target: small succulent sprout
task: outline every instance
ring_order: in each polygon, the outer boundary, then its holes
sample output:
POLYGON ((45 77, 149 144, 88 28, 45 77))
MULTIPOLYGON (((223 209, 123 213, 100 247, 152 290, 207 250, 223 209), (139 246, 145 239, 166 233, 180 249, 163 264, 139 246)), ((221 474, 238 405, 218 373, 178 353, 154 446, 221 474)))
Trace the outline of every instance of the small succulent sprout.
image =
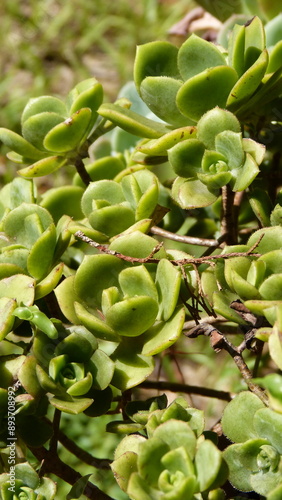
POLYGON ((259 172, 258 166, 264 159, 264 146, 250 139, 242 138, 239 122, 235 116, 228 111, 216 107, 202 116, 197 125, 197 138, 188 139, 178 143, 168 151, 168 158, 174 170, 178 176, 175 181, 172 188, 172 195, 182 208, 189 208, 207 206, 216 200, 222 187, 229 184, 233 191, 242 191, 250 185, 259 172))
POLYGON ((85 142, 91 131, 97 118, 97 109, 103 101, 103 88, 93 77, 78 84, 70 93, 65 104, 60 99, 49 96, 43 96, 29 100, 23 112, 21 121, 22 129, 22 136, 3 128, 0 129, 0 140, 13 151, 7 155, 17 163, 29 163, 28 167, 21 169, 18 173, 24 177, 38 177, 52 173, 67 163, 85 142))
POLYGON ((112 379, 114 368, 114 363, 104 352, 99 349, 95 337, 83 327, 77 327, 72 331, 67 331, 67 336, 57 344, 54 351, 49 360, 43 361, 43 369, 41 357, 42 349, 46 343, 43 339, 39 337, 34 346, 34 353, 37 363, 35 370, 37 378, 42 389, 46 392, 50 393, 50 403, 54 406, 62 411, 69 413, 76 414, 86 410, 93 404, 93 393, 107 389, 112 379))
MULTIPOLYGON (((144 263, 135 266, 112 255, 90 255, 85 257, 75 275, 68 278, 56 288, 55 293, 63 313, 73 324, 82 324, 98 338, 120 343, 111 356, 116 366, 112 384, 124 389, 136 385, 153 371, 152 356, 167 348, 176 341, 181 332, 184 320, 184 309, 177 304, 181 282, 181 271, 167 260, 165 251, 161 249, 153 256, 161 260, 148 269, 144 263)), ((124 251, 134 257, 141 258, 148 256, 156 245, 156 240, 138 231, 119 237, 110 245, 110 249, 120 253, 124 251)))
POLYGON ((149 218, 153 213, 158 203, 159 191, 159 182, 156 176, 148 170, 141 170, 123 177, 120 183, 106 179, 90 183, 83 195, 81 201, 82 210, 85 216, 94 230, 111 238, 127 230, 136 223, 149 218))
POLYGON ((227 447, 223 453, 224 458, 228 464, 229 472, 229 479, 234 487, 242 491, 254 491, 261 495, 268 496, 271 492, 281 485, 282 459, 281 457, 282 451, 280 435, 282 427, 282 415, 270 409, 265 407, 258 397, 249 392, 242 392, 231 402, 227 406, 224 411, 222 422, 223 432, 235 443, 227 447), (237 426, 240 420, 241 425, 237 426))
POLYGON ((183 499, 192 499, 201 492, 217 491, 227 478, 227 468, 221 453, 214 444, 203 436, 204 421, 200 411, 189 407, 186 401, 182 398, 178 398, 167 408, 153 410, 153 403, 150 407, 149 412, 138 412, 133 416, 136 421, 145 419, 145 427, 148 437, 134 434, 124 438, 117 447, 114 461, 111 466, 118 484, 128 494, 129 498, 136 500, 158 498, 178 500, 183 499))
POLYGON ((10 473, 2 473, 0 476, 0 488, 1 498, 8 500, 19 500, 23 499, 28 500, 54 500, 57 490, 56 485, 50 478, 44 477, 40 477, 27 461, 22 463, 17 464, 10 469, 10 473))

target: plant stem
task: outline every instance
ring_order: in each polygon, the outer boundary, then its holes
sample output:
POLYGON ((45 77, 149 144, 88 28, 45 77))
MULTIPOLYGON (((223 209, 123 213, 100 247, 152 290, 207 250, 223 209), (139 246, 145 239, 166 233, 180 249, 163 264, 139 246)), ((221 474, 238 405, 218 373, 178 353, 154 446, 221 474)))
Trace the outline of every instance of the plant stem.
MULTIPOLYGON (((46 473, 52 473, 63 480, 72 485, 73 485, 82 477, 81 474, 76 471, 60 459, 57 454, 50 451, 43 447, 35 447, 37 448, 30 447, 30 449, 33 454, 39 461, 44 463, 44 469, 46 473)), ((92 483, 88 481, 88 482, 83 493, 86 497, 92 500, 115 500, 103 492, 96 486, 92 483)))
POLYGON ((201 238, 176 234, 158 227, 159 226, 153 226, 150 230, 151 233, 156 235, 161 236, 164 238, 176 241, 193 245, 212 247, 218 248, 217 247, 223 246, 215 239, 211 239, 201 238))
POLYGON ((222 187, 222 207, 221 230, 221 236, 224 241, 228 245, 236 244, 237 240, 237 225, 235 224, 233 207, 235 194, 231 189, 229 185, 227 185, 222 187))
POLYGON ((61 431, 59 433, 58 439, 63 446, 69 451, 82 461, 87 464, 92 466, 98 469, 105 470, 110 470, 110 466, 111 460, 107 459, 102 459, 94 457, 89 453, 78 446, 74 441, 69 438, 61 431))
POLYGON ((82 158, 81 156, 77 156, 74 163, 76 169, 80 177, 86 186, 88 186, 91 181, 91 178, 88 173, 82 160, 82 158))
POLYGON ((234 396, 233 394, 228 392, 202 387, 183 384, 174 382, 162 381, 145 381, 137 386, 141 388, 148 389, 167 390, 173 392, 180 392, 190 394, 196 394, 201 396, 215 398, 227 401, 230 401, 234 396))

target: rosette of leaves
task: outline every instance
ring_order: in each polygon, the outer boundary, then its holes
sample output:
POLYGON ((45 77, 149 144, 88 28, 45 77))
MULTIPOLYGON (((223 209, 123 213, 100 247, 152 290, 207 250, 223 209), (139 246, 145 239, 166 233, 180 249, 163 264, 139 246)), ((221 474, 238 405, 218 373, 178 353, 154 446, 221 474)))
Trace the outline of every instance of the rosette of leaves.
POLYGON ((147 377, 154 369, 153 355, 167 348, 176 341, 181 332, 184 320, 184 308, 178 305, 178 299, 181 282, 181 271, 167 259, 165 249, 160 249, 154 256, 157 260, 157 264, 130 263, 131 258, 143 259, 150 255, 156 246, 156 240, 138 230, 121 236, 112 242, 108 249, 115 254, 86 255, 74 276, 69 276, 54 290, 62 312, 70 322, 76 325, 81 324, 97 337, 111 343, 111 358, 115 363, 115 370, 111 384, 123 390, 135 386, 147 377), (117 257, 115 251, 130 257, 127 262, 117 257))
POLYGON ((257 16, 253 19, 244 25, 235 25, 230 36, 228 51, 193 34, 182 45, 179 49, 171 43, 159 41, 147 43, 138 47, 135 63, 134 76, 137 88, 143 100, 152 111, 163 120, 175 127, 179 127, 197 122, 205 112, 217 106, 228 109, 242 117, 252 112, 256 112, 261 105, 268 104, 280 95, 282 86, 280 64, 277 68, 277 54, 282 49, 279 42, 271 52, 270 57, 265 45, 265 34, 262 22, 257 16))
POLYGON ((258 257, 253 257, 249 255, 234 257, 225 260, 216 264, 215 271, 209 269, 202 274, 202 283, 204 292, 212 303, 217 313, 221 314, 227 318, 239 323, 244 323, 241 317, 234 311, 229 306, 232 301, 240 299, 250 311, 259 316, 264 316, 270 325, 274 325, 277 320, 279 311, 282 305, 281 284, 282 275, 281 258, 282 230, 281 226, 274 226, 257 230, 249 239, 246 245, 226 247, 223 252, 228 253, 233 251, 246 252, 254 245, 258 243, 255 252, 262 255, 258 257), (217 287, 219 282, 221 290, 217 287))
POLYGON ((6 473, 0 474, 0 488, 1 498, 4 500, 54 500, 56 493, 56 485, 52 480, 46 477, 40 477, 27 461, 20 464, 15 465, 14 469, 15 477, 15 484, 12 483, 11 474, 6 473))
POLYGON ((101 85, 94 77, 81 82, 70 91, 65 103, 59 99, 51 96, 43 96, 29 100, 23 112, 21 120, 22 130, 22 136, 4 128, 0 128, 0 140, 13 151, 8 153, 8 157, 17 163, 30 165, 17 173, 25 177, 37 177, 51 173, 67 163, 71 164, 79 154, 94 126, 98 115, 97 110, 103 99, 103 90, 101 85))
POLYGON ((190 208, 207 206, 215 202, 220 194, 220 189, 228 183, 233 191, 242 191, 250 185, 259 172, 259 166, 263 159, 265 150, 264 146, 251 139, 242 138, 240 123, 235 115, 226 110, 216 107, 202 116, 197 125, 197 138, 184 140, 168 150, 168 158, 174 170, 178 176, 174 182, 172 189, 172 195, 182 208, 190 208))
POLYGON ((67 330, 60 328, 59 342, 51 341, 39 331, 35 337, 33 345, 33 354, 29 366, 23 366, 19 374, 19 379, 28 393, 33 392, 34 378, 40 387, 39 391, 48 393, 49 401, 53 406, 62 411, 73 414, 77 414, 87 410, 90 417, 106 412, 111 403, 111 391, 109 387, 114 371, 114 363, 104 351, 98 348, 97 339, 85 328, 80 326, 71 328, 67 330))
POLYGON ((223 431, 231 441, 236 442, 224 450, 223 455, 228 465, 229 471, 229 480, 234 487, 242 491, 254 491, 272 500, 277 500, 281 497, 282 479, 282 449, 281 445, 282 415, 265 406, 257 396, 249 392, 242 392, 232 401, 225 408, 222 420, 223 431))
POLYGON ((148 170, 143 169, 132 174, 124 176, 120 182, 106 179, 90 183, 82 197, 81 204, 82 210, 85 216, 94 230, 100 233, 100 239, 110 238, 128 229, 133 226, 132 230, 136 229, 136 222, 138 228, 144 225, 147 231, 150 224, 150 219, 157 205, 159 194, 159 182, 156 176, 148 170))
MULTIPOLYGON (((228 473, 226 465, 221 453, 213 442, 205 437, 203 433, 204 427, 204 419, 201 411, 189 407, 184 398, 177 398, 168 408, 137 412, 133 415, 137 422, 145 423, 146 435, 134 434, 125 437, 118 446, 115 453, 115 458, 111 466, 118 484, 128 495, 133 500, 187 500, 209 498, 224 499, 224 493, 219 487, 225 482, 228 473)), ((149 408, 154 407, 154 401, 149 408)))

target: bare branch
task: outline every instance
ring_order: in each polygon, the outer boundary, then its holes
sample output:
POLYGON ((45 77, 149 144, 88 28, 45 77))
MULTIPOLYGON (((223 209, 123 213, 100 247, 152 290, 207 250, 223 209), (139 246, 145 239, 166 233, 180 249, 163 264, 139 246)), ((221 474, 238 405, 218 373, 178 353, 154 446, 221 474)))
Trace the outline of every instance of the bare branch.
POLYGON ((153 226, 150 230, 151 233, 162 237, 167 239, 193 245, 212 247, 216 247, 215 248, 224 246, 217 240, 215 239, 200 238, 191 236, 175 234, 175 233, 168 231, 158 227, 159 226, 153 226))
POLYGON ((229 401, 236 395, 231 393, 208 388, 178 383, 165 381, 149 381, 145 380, 147 381, 142 382, 138 387, 146 389, 150 389, 165 390, 173 392, 180 392, 190 394, 195 394, 206 397, 215 398, 227 401, 229 401))

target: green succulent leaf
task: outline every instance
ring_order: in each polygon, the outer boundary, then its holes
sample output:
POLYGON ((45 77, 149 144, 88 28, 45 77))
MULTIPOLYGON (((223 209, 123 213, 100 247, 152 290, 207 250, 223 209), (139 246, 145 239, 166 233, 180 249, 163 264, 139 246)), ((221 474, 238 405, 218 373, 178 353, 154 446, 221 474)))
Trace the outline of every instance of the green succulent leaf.
POLYGON ((2 297, 0 299, 0 340, 1 342, 12 329, 13 328, 14 320, 13 312, 17 306, 16 300, 12 298, 2 297))
POLYGON ((202 115, 216 106, 224 108, 226 105, 227 99, 230 92, 237 80, 237 75, 234 69, 228 66, 218 66, 216 67, 207 69, 186 81, 177 93, 176 102, 182 114, 193 120, 198 121, 202 116, 202 115))
POLYGON ((160 123, 150 119, 142 116, 132 110, 126 109, 116 104, 102 104, 98 110, 99 114, 108 120, 119 126, 128 132, 142 138, 145 137, 153 139, 158 138, 170 130, 164 125, 160 123))
POLYGON ((175 200, 180 206, 182 208, 187 209, 191 209, 199 207, 205 207, 210 205, 215 202, 218 197, 218 190, 211 190, 197 178, 193 178, 185 179, 187 178, 178 177, 174 182, 172 188, 172 195, 175 200))
POLYGON ((228 474, 227 467, 225 473, 221 470, 223 462, 221 453, 218 449, 211 441, 207 439, 201 442, 196 452, 195 459, 195 466, 197 474, 197 478, 199 485, 200 491, 204 491, 216 487, 213 485, 217 484, 219 486, 224 483, 227 478, 228 474))
POLYGON ((49 156, 40 160, 28 167, 18 170, 18 174, 25 178, 41 177, 49 174, 54 172, 66 164, 66 159, 60 156, 49 156))
POLYGON ((207 69, 212 67, 221 66, 226 64, 225 58, 221 51, 213 44, 201 38, 194 34, 192 34, 181 46, 178 52, 178 67, 183 80, 187 80, 207 69))
POLYGON ((156 322, 154 325, 147 329, 147 331, 143 334, 141 339, 143 343, 142 354, 147 356, 156 354, 168 348, 177 341, 180 336, 181 335, 185 318, 185 313, 184 308, 176 308, 175 311, 169 319, 165 321, 156 322))
POLYGON ((241 133, 241 128, 240 123, 236 116, 230 112, 226 110, 216 107, 203 115, 199 121, 197 126, 198 134, 198 139, 203 142, 207 149, 215 150, 215 139, 221 132, 232 131, 236 133, 241 133))
POLYGON ((253 439, 258 436, 257 429, 254 424, 254 419, 257 411, 264 408, 264 405, 260 399, 252 393, 245 391, 243 391, 232 400, 226 407, 223 414, 222 423, 223 432, 227 435, 230 440, 239 443, 241 443, 249 439, 253 439), (242 425, 238 426, 239 421, 242 425))
POLYGON ((176 46, 168 42, 160 41, 155 41, 137 47, 137 51, 135 59, 134 70, 134 80, 138 91, 140 91, 140 86, 143 80, 147 77, 154 76, 152 77, 165 76, 176 78, 180 78, 177 62, 177 58, 178 50, 176 46))
POLYGON ((38 149, 43 151, 47 151, 46 150, 43 143, 46 135, 53 128, 64 121, 66 117, 61 116, 54 112, 45 111, 31 116, 24 121, 22 125, 22 133, 24 138, 38 149))
POLYGON ((149 356, 145 356, 139 353, 138 344, 133 345, 132 340, 126 337, 119 345, 110 357, 115 363, 115 369, 111 385, 123 391, 133 387, 139 384, 147 378, 151 374, 154 369, 154 359, 149 356))
POLYGON ((55 113, 63 117, 67 117, 67 112, 65 104, 59 99, 55 97, 51 96, 41 96, 39 97, 33 98, 29 100, 23 111, 21 119, 22 125, 29 118, 35 115, 40 114, 44 112, 50 112, 55 113))
POLYGON ((189 124, 189 119, 181 114, 176 104, 176 97, 178 92, 182 86, 183 82, 167 76, 162 76, 158 77, 154 76, 148 76, 142 81, 140 89, 141 97, 153 113, 164 121, 177 127, 184 126, 189 124))
POLYGON ((0 128, 0 139, 3 144, 25 158, 29 158, 33 160, 38 160, 47 155, 44 153, 35 147, 29 142, 18 134, 10 130, 4 128, 0 128))
POLYGON ((192 138, 179 143, 173 147, 168 151, 168 158, 173 168, 177 175, 181 177, 195 177, 201 168, 201 164, 205 151, 205 147, 202 142, 192 138))
POLYGON ((241 105, 249 99, 259 86, 266 71, 268 63, 268 53, 266 48, 261 54, 255 63, 244 73, 231 90, 226 103, 227 108, 232 111, 236 111, 241 105))
POLYGON ((43 144, 46 150, 58 153, 64 153, 75 150, 87 136, 87 134, 92 115, 90 108, 82 108, 74 113, 62 123, 60 123, 51 129, 45 136, 43 144))
POLYGON ((166 259, 162 259, 159 263, 157 268, 156 279, 156 286, 158 291, 160 308, 159 315, 159 319, 166 321, 170 318, 174 311, 177 303, 180 289, 181 281, 181 274, 180 270, 173 265, 170 261, 166 259))

